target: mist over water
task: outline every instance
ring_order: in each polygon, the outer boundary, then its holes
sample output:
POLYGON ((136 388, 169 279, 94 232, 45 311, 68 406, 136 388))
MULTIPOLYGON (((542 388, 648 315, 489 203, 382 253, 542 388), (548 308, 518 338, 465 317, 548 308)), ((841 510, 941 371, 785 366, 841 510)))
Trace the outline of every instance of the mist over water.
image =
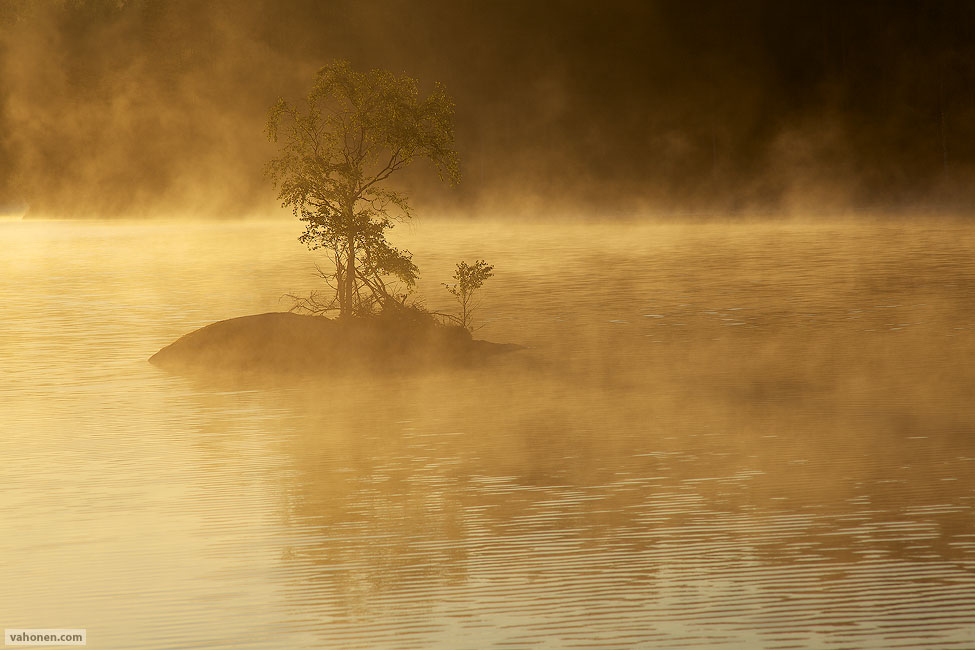
POLYGON ((28 202, 32 218, 268 215, 276 206, 261 171, 274 149, 262 138, 267 109, 281 96, 293 101, 307 91, 315 70, 338 57, 361 71, 378 68, 418 79, 425 90, 440 81, 456 102, 456 136, 466 181, 456 189, 444 189, 427 170, 411 170, 405 183, 413 196, 445 214, 545 213, 549 216, 635 214, 817 214, 824 218, 837 212, 969 214, 975 197, 975 4, 950 0, 915 3, 784 2, 765 0, 676 2, 611 0, 597 4, 566 0, 555 3, 374 0, 167 0, 0 0, 0 204, 28 202))
POLYGON ((6 628, 86 628, 92 648, 143 648, 809 648, 975 647, 975 229, 966 223, 975 195, 975 5, 969 3, 701 2, 313 1, 0 0, 0 624, 6 628), (161 347, 213 321, 289 308, 284 296, 322 288, 295 220, 261 221, 282 214, 263 169, 278 148, 263 137, 267 111, 280 98, 299 102, 318 68, 335 60, 417 79, 420 97, 442 82, 454 110, 442 140, 460 155, 464 183, 447 187, 420 161, 383 189, 408 191, 418 214, 445 216, 395 226, 390 243, 414 253, 423 305, 440 313, 455 308, 444 287, 459 261, 486 260, 496 271, 481 293, 478 337, 527 347, 474 368, 365 373, 335 357, 315 376, 170 374, 146 362, 161 347), (20 218, 113 218, 110 222, 24 221, 20 218))
POLYGON ((182 334, 220 319, 287 308, 280 295, 315 288, 314 257, 297 243, 295 223, 1 223, 0 444, 1 609, 6 627, 87 627, 90 646, 105 648, 246 647, 418 648, 555 647, 971 647, 975 640, 975 458, 972 351, 975 340, 975 227, 950 223, 559 226, 419 221, 392 234, 416 255, 426 306, 447 311, 450 297, 441 287, 458 259, 486 258, 497 270, 484 288, 478 337, 530 346, 480 369, 381 378, 328 372, 321 378, 244 382, 179 377, 153 368, 145 359, 182 334))

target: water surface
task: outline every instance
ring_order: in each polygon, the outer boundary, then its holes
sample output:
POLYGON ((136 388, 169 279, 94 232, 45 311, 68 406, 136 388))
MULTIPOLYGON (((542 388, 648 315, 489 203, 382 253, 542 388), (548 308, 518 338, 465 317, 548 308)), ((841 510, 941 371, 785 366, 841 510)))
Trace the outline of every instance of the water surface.
POLYGON ((479 337, 531 346, 482 370, 382 379, 329 372, 325 379, 245 383, 182 378, 153 368, 145 359, 174 338, 214 320, 286 308, 282 293, 314 288, 313 257, 296 242, 297 225, 284 223, 188 224, 0 222, 0 487, 0 624, 8 628, 86 628, 93 648, 778 648, 975 647, 975 415, 972 366, 975 319, 975 228, 955 224, 579 226, 419 223, 398 233, 424 274, 419 290, 429 308, 447 310, 450 296, 441 288, 456 261, 485 258, 497 268, 484 290, 479 337))

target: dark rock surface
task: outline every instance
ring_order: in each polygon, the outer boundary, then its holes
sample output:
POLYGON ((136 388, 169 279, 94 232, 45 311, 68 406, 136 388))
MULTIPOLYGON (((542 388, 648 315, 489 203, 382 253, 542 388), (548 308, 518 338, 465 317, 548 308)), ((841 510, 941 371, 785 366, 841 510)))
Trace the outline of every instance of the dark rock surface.
POLYGON ((429 318, 411 317, 384 318, 378 317, 336 320, 287 312, 274 312, 219 321, 189 333, 159 351, 149 359, 153 365, 176 372, 227 371, 238 372, 331 374, 351 369, 404 370, 436 366, 474 366, 495 355, 520 349, 518 345, 493 343, 473 339, 468 331, 456 326, 443 326, 429 318))

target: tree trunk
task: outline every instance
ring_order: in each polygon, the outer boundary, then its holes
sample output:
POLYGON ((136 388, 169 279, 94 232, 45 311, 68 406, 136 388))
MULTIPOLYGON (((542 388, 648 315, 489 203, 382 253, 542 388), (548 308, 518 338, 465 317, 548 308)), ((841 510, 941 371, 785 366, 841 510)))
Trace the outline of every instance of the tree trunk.
POLYGON ((345 273, 345 303, 340 305, 340 315, 350 317, 354 315, 356 307, 355 302, 356 295, 355 286, 355 260, 356 256, 355 245, 355 235, 353 225, 353 214, 350 208, 347 215, 349 226, 347 238, 347 254, 348 256, 345 273))
POLYGON ((342 316, 353 316, 355 312, 355 252, 350 241, 350 249, 345 274, 345 304, 341 311, 342 316))
POLYGON ((340 316, 345 313, 346 306, 345 291, 345 274, 344 276, 345 266, 341 256, 340 251, 336 248, 334 260, 336 267, 336 292, 339 304, 340 316))

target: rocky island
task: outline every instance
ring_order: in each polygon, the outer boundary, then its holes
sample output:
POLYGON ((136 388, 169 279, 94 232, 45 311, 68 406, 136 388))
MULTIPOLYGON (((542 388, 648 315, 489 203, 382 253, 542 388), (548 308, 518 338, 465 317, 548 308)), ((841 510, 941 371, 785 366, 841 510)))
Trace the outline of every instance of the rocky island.
POLYGON ((521 349, 519 345, 494 343, 474 339, 469 331, 459 326, 441 324, 426 314, 391 317, 378 316, 338 319, 284 312, 272 312, 223 320, 188 333, 152 356, 148 361, 161 368, 176 372, 225 371, 229 372, 331 374, 353 369, 400 371, 436 367, 462 367, 476 365, 495 355, 521 349))

